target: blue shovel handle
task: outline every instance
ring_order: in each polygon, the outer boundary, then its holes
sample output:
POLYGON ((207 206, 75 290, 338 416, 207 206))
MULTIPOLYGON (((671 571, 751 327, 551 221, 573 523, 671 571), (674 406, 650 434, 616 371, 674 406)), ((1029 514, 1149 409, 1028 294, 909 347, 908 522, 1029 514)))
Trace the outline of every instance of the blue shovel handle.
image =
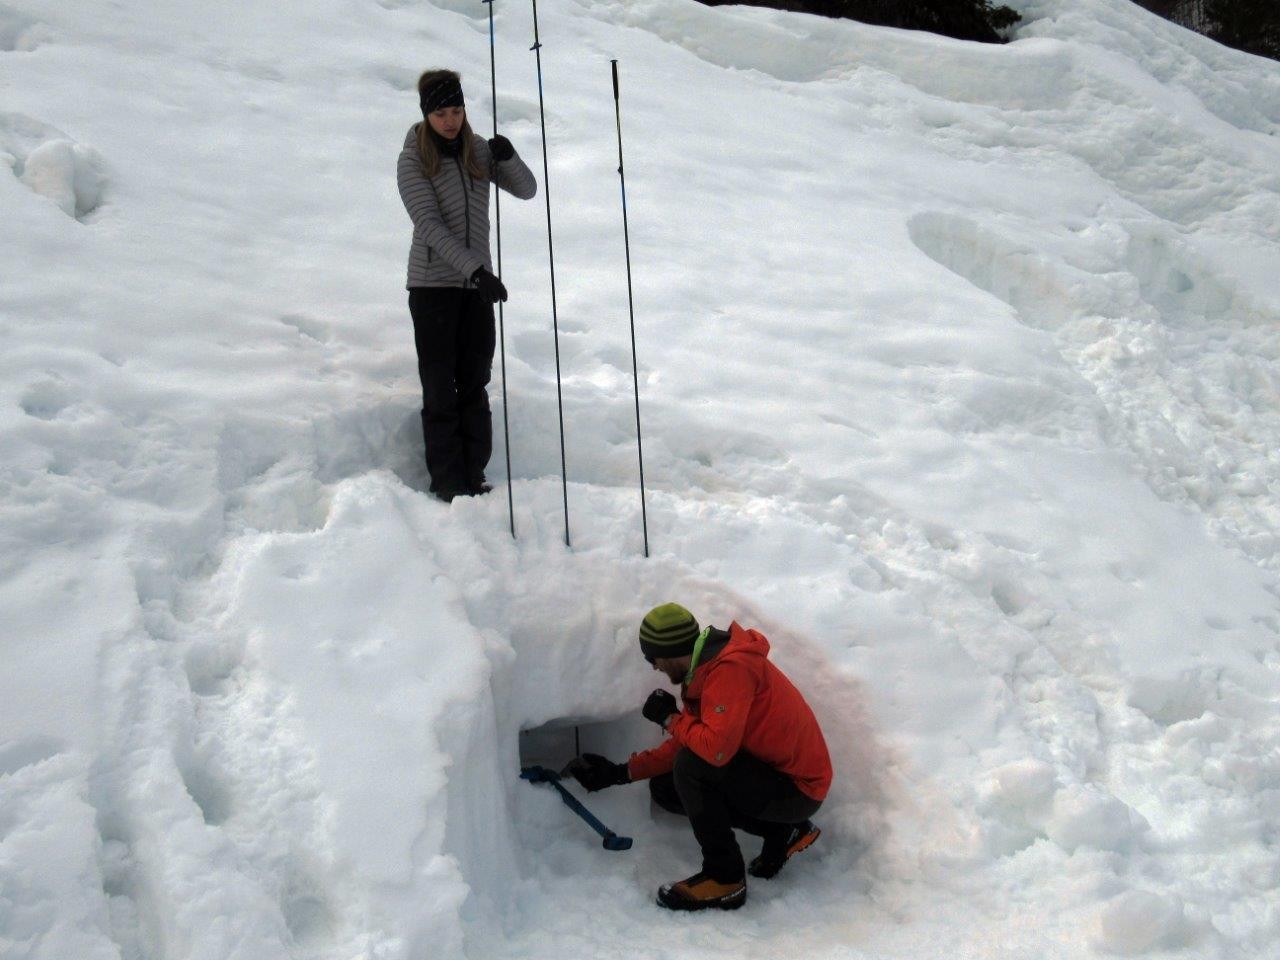
POLYGON ((619 835, 610 830, 561 784, 559 774, 539 765, 521 769, 521 778, 534 783, 548 783, 558 791, 564 803, 568 806, 603 838, 602 846, 607 850, 616 851, 624 851, 630 849, 633 844, 632 838, 619 835))

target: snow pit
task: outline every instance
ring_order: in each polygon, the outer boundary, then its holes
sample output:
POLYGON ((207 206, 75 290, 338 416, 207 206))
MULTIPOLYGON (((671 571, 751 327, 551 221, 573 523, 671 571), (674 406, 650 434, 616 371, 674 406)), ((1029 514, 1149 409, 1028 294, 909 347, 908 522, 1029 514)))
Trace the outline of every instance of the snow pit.
POLYGON ((553 721, 535 728, 519 731, 520 767, 541 766, 559 773, 569 761, 586 753, 599 754, 617 762, 624 760, 632 753, 649 746, 654 739, 652 726, 640 716, 637 709, 634 716, 628 716, 608 721, 577 720, 570 718, 553 721))
MULTIPOLYGON (((569 776, 563 776, 563 786, 612 832, 625 839, 625 846, 612 847, 601 841, 594 827, 580 820, 557 790, 544 783, 534 781, 529 784, 536 794, 522 794, 522 799, 535 805, 542 818, 544 836, 533 843, 535 849, 546 840, 562 844, 581 855, 591 855, 590 848, 600 847, 613 853, 626 852, 633 844, 633 836, 638 830, 653 845, 650 821, 656 809, 650 805, 646 813, 649 795, 646 785, 631 786, 590 794, 569 776)), ((633 710, 629 715, 611 720, 593 720, 559 719, 535 728, 519 731, 520 771, 539 767, 558 775, 573 758, 587 754, 599 754, 615 762, 623 762, 635 751, 655 744, 657 729, 633 710)))

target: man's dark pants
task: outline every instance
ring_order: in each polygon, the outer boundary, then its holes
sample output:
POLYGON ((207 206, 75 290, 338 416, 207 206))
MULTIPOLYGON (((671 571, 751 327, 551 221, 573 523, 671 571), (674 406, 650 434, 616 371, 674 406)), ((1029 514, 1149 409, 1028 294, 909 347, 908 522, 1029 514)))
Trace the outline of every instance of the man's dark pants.
POLYGON ((803 794, 791 778, 742 750, 723 766, 716 767, 686 748, 676 754, 673 771, 650 779, 651 796, 657 804, 670 812, 688 816, 703 855, 703 872, 721 882, 733 882, 744 878, 744 860, 733 831, 735 827, 765 839, 784 840, 794 824, 804 822, 816 813, 822 803, 803 794))
POLYGON ((423 391, 422 421, 427 463, 432 490, 459 492, 480 481, 492 452, 492 420, 486 387, 490 381, 495 345, 494 309, 475 290, 449 287, 413 288, 409 291, 409 306, 414 325, 419 373, 423 391))

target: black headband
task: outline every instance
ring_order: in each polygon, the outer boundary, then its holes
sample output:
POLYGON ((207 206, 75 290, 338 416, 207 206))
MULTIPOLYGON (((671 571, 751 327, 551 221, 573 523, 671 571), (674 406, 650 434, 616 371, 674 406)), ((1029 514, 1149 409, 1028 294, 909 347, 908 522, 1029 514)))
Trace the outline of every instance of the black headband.
POLYGON ((446 77, 437 81, 423 90, 420 95, 420 104, 424 116, 442 108, 451 107, 464 107, 463 94, 459 80, 451 77, 446 77))

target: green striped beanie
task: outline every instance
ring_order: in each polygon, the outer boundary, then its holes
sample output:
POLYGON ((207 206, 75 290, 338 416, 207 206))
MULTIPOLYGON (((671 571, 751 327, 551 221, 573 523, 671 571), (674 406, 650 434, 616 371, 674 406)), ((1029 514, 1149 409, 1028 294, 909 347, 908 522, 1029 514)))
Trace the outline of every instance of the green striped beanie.
POLYGON ((644 656, 651 661, 660 658, 676 658, 691 654, 700 632, 699 624, 687 609, 677 603, 666 603, 655 607, 644 617, 639 630, 639 640, 644 656))

